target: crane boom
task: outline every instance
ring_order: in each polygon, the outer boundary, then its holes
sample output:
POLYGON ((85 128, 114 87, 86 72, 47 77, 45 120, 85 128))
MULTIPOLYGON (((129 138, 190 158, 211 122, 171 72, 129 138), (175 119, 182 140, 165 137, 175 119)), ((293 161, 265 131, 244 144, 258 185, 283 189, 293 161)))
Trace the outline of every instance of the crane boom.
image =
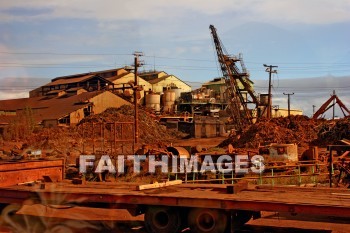
POLYGON ((230 113, 237 130, 242 131, 246 125, 252 124, 252 116, 251 111, 247 108, 247 103, 255 103, 258 107, 258 99, 252 87, 251 82, 248 77, 249 76, 247 72, 243 62, 242 55, 240 55, 240 58, 230 56, 224 53, 220 40, 217 34, 216 29, 212 24, 209 28, 210 28, 216 50, 218 59, 227 87, 227 92, 228 96, 230 113), (239 60, 242 67, 243 72, 242 73, 236 64, 239 60), (251 102, 247 97, 245 99, 244 93, 248 93, 251 98, 251 102))
POLYGON ((334 107, 334 104, 330 105, 333 100, 334 102, 338 104, 344 115, 344 117, 349 117, 350 115, 350 111, 339 98, 337 95, 333 94, 316 112, 313 116, 313 119, 317 119, 318 118, 328 110, 333 107, 334 107))

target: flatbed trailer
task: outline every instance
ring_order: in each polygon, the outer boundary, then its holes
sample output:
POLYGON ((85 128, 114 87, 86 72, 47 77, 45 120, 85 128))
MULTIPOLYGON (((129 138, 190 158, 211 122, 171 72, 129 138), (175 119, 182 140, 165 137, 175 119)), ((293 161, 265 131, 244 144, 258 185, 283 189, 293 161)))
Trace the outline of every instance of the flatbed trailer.
POLYGON ((17 203, 21 205, 36 204, 72 206, 85 206, 89 207, 126 209, 134 216, 144 214, 146 228, 148 232, 161 233, 176 233, 189 226, 192 232, 205 233, 218 233, 229 232, 243 225, 253 217, 259 217, 260 211, 285 212, 293 214, 305 214, 316 215, 350 217, 350 189, 320 188, 281 187, 232 185, 216 184, 183 184, 153 189, 141 190, 137 188, 139 184, 133 183, 103 182, 89 182, 81 184, 72 184, 69 180, 55 183, 46 183, 27 185, 18 185, 0 188, 0 203, 7 204, 17 203))

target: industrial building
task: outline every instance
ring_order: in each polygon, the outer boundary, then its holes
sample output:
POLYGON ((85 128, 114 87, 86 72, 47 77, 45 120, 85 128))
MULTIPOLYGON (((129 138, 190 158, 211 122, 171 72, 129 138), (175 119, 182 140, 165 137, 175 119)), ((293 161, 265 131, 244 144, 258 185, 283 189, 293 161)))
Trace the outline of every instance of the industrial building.
MULTIPOLYGON (((135 74, 131 72, 126 68, 113 69, 58 77, 53 79, 48 83, 29 92, 29 98, 5 100, 0 100, 0 127, 2 128, 9 124, 28 108, 31 112, 31 116, 36 124, 40 124, 46 127, 77 124, 86 116, 99 113, 110 107, 119 107, 126 104, 130 104, 133 100, 135 74)), ((179 97, 181 93, 191 91, 191 87, 180 79, 173 75, 169 75, 163 72, 143 73, 137 76, 139 90, 137 94, 137 101, 158 112, 162 111, 169 112, 174 112, 175 98, 179 97)))
POLYGON ((62 90, 52 91, 43 96, 17 99, 3 100, 0 101, 0 113, 1 125, 4 126, 8 125, 18 117, 22 116, 26 111, 30 111, 30 116, 35 124, 39 124, 45 127, 51 127, 61 125, 73 125, 78 123, 85 117, 93 114, 97 114, 102 112, 108 108, 115 107, 119 107, 130 103, 122 98, 108 91, 96 91, 88 92, 83 89, 76 89, 74 90, 70 89, 66 91, 62 90))
MULTIPOLYGON (((126 96, 131 96, 133 92, 132 85, 134 81, 134 74, 130 72, 123 68, 118 68, 120 69, 115 69, 91 72, 59 77, 52 79, 51 82, 46 84, 31 91, 30 92, 30 97, 42 96, 52 91, 62 90, 66 90, 72 88, 83 88, 88 91, 108 90, 114 93, 123 94, 126 96)), ((138 78, 138 83, 144 90, 148 90, 152 87, 148 82, 139 77, 138 78)), ((144 98, 144 93, 140 91, 140 99, 144 98)))
MULTIPOLYGON (((284 117, 288 117, 288 109, 286 108, 276 108, 272 109, 272 116, 273 118, 284 117)), ((290 109, 289 112, 290 110, 290 115, 295 115, 293 116, 299 115, 303 115, 303 111, 299 109, 290 109)))
MULTIPOLYGON (((77 74, 66 76, 56 77, 46 84, 29 92, 30 97, 36 97, 45 95, 62 90, 65 91, 72 88, 83 88, 88 91, 104 90, 108 90, 116 94, 119 94, 131 100, 133 93, 133 86, 135 75, 126 68, 115 69, 84 73, 77 74)), ((139 97, 138 101, 142 104, 145 103, 144 98, 149 92, 154 93, 163 94, 164 91, 171 89, 176 92, 176 98, 179 98, 181 93, 191 91, 191 87, 186 83, 174 75, 170 75, 163 71, 153 71, 151 72, 142 72, 137 74, 138 86, 142 87, 142 91, 139 92, 139 97)))
POLYGON ((152 91, 156 93, 161 93, 166 90, 172 89, 176 91, 177 93, 188 92, 192 90, 190 85, 180 79, 174 75, 170 74, 170 75, 163 71, 152 71, 148 72, 140 72, 139 76, 150 83, 152 87, 152 91))

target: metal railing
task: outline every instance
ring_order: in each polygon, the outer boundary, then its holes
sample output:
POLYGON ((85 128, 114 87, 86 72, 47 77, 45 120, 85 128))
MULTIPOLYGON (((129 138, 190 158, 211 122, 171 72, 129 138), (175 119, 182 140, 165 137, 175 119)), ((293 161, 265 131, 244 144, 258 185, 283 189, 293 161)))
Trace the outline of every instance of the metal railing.
POLYGON ((256 174, 249 173, 244 175, 242 174, 236 173, 235 169, 230 169, 230 173, 226 170, 216 171, 216 173, 208 172, 202 173, 199 171, 195 171, 180 173, 169 173, 167 177, 170 179, 172 175, 175 179, 183 178, 185 183, 220 183, 225 184, 229 183, 233 184, 241 180, 248 180, 246 181, 254 182, 259 185, 264 184, 270 184, 273 186, 279 183, 280 179, 286 179, 291 178, 295 180, 285 180, 280 183, 284 184, 289 181, 291 184, 301 186, 303 183, 303 177, 310 177, 309 181, 313 184, 317 185, 316 184, 321 180, 317 179, 321 176, 327 177, 328 173, 327 168, 328 164, 314 162, 312 163, 291 165, 273 166, 266 166, 263 172, 256 174), (207 178, 208 173, 210 177, 211 176, 215 176, 217 178, 207 178), (201 178, 206 177, 205 180, 201 178))

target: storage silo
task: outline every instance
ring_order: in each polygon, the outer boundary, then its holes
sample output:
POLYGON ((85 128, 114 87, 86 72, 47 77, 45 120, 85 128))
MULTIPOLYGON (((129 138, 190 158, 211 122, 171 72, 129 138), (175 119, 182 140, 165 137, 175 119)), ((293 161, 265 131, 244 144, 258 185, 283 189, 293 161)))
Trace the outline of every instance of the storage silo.
POLYGON ((152 93, 147 95, 146 96, 146 108, 152 109, 153 110, 157 112, 161 111, 160 110, 160 96, 161 95, 152 93))
POLYGON ((175 99, 176 94, 175 93, 173 90, 165 90, 163 96, 163 111, 168 112, 173 112, 174 109, 175 99))

